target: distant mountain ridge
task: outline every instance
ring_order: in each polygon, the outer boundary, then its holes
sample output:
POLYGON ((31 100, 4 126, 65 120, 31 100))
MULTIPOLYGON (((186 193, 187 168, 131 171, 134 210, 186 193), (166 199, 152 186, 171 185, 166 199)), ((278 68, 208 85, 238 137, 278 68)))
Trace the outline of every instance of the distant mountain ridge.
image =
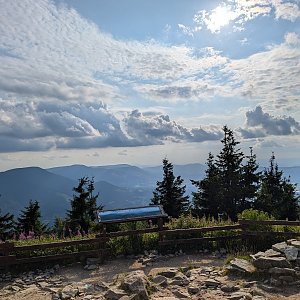
MULTIPOLYGON (((40 201, 41 209, 43 220, 52 223, 55 216, 64 216, 66 212, 70 207, 69 203, 73 193, 73 189, 78 183, 78 179, 85 176, 90 178, 94 176, 95 186, 95 193, 99 192, 99 204, 103 204, 105 209, 113 209, 148 205, 157 182, 162 179, 162 166, 148 167, 139 167, 123 164, 119 165, 89 167, 84 165, 77 165, 58 167, 46 169, 35 167, 21 168, 0 172, 0 206, 2 211, 12 213, 17 217, 20 212, 28 203, 30 199, 40 201)), ((199 180, 204 177, 206 166, 201 164, 190 164, 186 165, 174 165, 174 176, 181 175, 187 187, 187 195, 190 195, 194 188, 191 184, 190 179, 199 180)), ((300 167, 286 167, 282 169, 286 178, 290 175, 292 183, 298 183, 298 191, 300 188, 300 167)))

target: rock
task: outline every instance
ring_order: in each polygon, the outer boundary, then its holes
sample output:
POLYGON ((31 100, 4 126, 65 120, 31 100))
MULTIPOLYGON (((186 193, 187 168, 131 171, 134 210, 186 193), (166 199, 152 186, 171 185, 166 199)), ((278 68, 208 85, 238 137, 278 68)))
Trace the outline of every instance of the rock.
POLYGON ((163 267, 159 268, 154 268, 150 270, 149 275, 150 276, 155 277, 156 275, 160 275, 164 276, 168 278, 172 278, 177 274, 178 270, 179 269, 174 268, 170 268, 163 267))
POLYGON ((233 270, 244 273, 250 274, 255 272, 256 270, 252 263, 244 259, 239 259, 237 258, 233 260, 230 263, 231 270, 233 270))
POLYGON ((104 295, 105 299, 112 300, 117 300, 127 295, 124 291, 116 288, 109 288, 105 293, 104 295))
POLYGON ((269 271, 270 274, 280 275, 291 276, 295 275, 296 270, 289 268, 284 268, 272 267, 274 268, 270 268, 269 271))
POLYGON ((253 259, 253 264, 256 268, 261 269, 268 269, 274 267, 284 268, 288 268, 291 266, 289 262, 283 257, 260 257, 254 260, 253 259))
POLYGON ((290 245, 296 247, 296 248, 300 249, 300 241, 298 240, 292 240, 290 243, 290 245))
POLYGON ((261 284, 257 286, 259 287, 259 288, 267 292, 274 293, 278 293, 279 291, 279 289, 277 287, 271 286, 265 284, 261 284))
POLYGON ((229 293, 237 291, 240 289, 239 286, 236 285, 232 283, 226 283, 228 284, 223 284, 220 289, 222 289, 220 290, 226 293, 229 293))
POLYGON ((204 283, 207 287, 211 287, 215 288, 219 286, 220 286, 221 283, 218 281, 214 279, 206 279, 204 282, 204 283))
POLYGON ((288 261, 294 261, 296 260, 298 255, 299 249, 293 246, 288 246, 284 249, 284 253, 288 261))
POLYGON ((287 243, 286 242, 282 242, 280 243, 279 243, 272 245, 272 249, 278 252, 283 253, 287 246, 287 243))
POLYGON ((74 285, 68 285, 64 287, 61 291, 61 296, 62 300, 66 300, 72 298, 73 298, 79 294, 79 292, 78 288, 73 286, 74 285))
POLYGON ((179 298, 190 298, 190 296, 187 292, 177 289, 179 290, 175 289, 177 290, 172 290, 172 292, 174 295, 175 296, 179 298))
POLYGON ((200 288, 194 285, 189 285, 187 288, 188 293, 191 294, 197 294, 200 290, 200 288))
POLYGON ((173 278, 173 279, 170 284, 172 285, 185 286, 189 284, 189 280, 188 279, 184 274, 180 273, 176 274, 173 278))
POLYGON ((84 269, 89 270, 94 270, 98 269, 98 266, 94 264, 90 265, 86 265, 84 268, 84 269))
POLYGON ((139 299, 143 300, 148 299, 149 296, 147 290, 147 286, 150 285, 150 284, 144 272, 140 270, 136 271, 134 271, 126 275, 121 284, 121 288, 122 288, 132 294, 133 293, 138 295, 139 299))
POLYGON ((168 284, 167 282, 167 278, 166 277, 161 275, 158 275, 154 277, 153 276, 152 280, 154 283, 162 286, 167 286, 168 284))
POLYGON ((233 300, 239 300, 241 299, 250 300, 252 299, 252 295, 250 293, 244 292, 237 292, 233 293, 232 295, 230 295, 228 299, 233 300))
POLYGON ((258 296, 253 296, 252 300, 265 300, 267 299, 263 296, 256 295, 258 296))

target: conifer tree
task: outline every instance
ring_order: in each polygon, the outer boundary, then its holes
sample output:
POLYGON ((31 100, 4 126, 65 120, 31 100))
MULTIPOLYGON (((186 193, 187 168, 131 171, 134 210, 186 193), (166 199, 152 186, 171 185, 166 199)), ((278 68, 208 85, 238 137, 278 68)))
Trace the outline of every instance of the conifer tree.
POLYGON ((214 160, 214 156, 210 152, 206 163, 207 167, 205 174, 207 175, 203 179, 199 181, 191 180, 192 184, 197 188, 197 192, 192 193, 193 198, 192 203, 193 201, 193 213, 199 217, 205 216, 211 216, 218 219, 218 214, 220 211, 221 192, 220 187, 220 179, 219 172, 215 164, 214 160))
POLYGON ((262 175, 261 180, 261 184, 260 188, 258 192, 257 199, 255 203, 255 208, 266 212, 272 215, 277 219, 284 219, 295 220, 298 215, 298 208, 299 210, 298 202, 299 198, 296 194, 296 186, 289 181, 291 179, 283 177, 283 172, 279 170, 277 163, 275 161, 275 157, 273 152, 270 160, 270 164, 269 168, 265 169, 262 175))
POLYGON ((239 205, 238 211, 241 212, 246 209, 253 207, 254 203, 257 193, 258 187, 259 189, 260 178, 261 172, 258 171, 259 166, 256 161, 256 156, 257 155, 253 154, 253 150, 252 147, 250 147, 250 155, 245 157, 248 159, 246 163, 242 168, 241 187, 242 185, 242 196, 241 201, 239 205))
POLYGON ((18 219, 18 229, 19 231, 24 233, 28 236, 29 232, 34 232, 34 234, 38 236, 42 234, 47 228, 47 226, 41 222, 41 215, 39 203, 38 201, 34 201, 30 200, 28 205, 25 209, 21 211, 21 214, 18 219))
POLYGON ((1 213, 1 208, 0 211, 0 240, 4 241, 11 237, 12 237, 14 230, 14 217, 12 214, 8 213, 7 213, 3 215, 1 213))
POLYGON ((93 195, 94 187, 94 179, 89 179, 88 177, 84 177, 79 180, 78 186, 73 188, 73 190, 76 194, 73 195, 73 199, 71 201, 71 210, 68 210, 67 217, 71 226, 73 230, 77 228, 83 234, 87 233, 90 228, 92 224, 96 219, 96 211, 103 208, 101 205, 97 207, 97 199, 99 194, 93 195))
POLYGON ((163 161, 163 181, 157 181, 157 187, 153 193, 153 197, 150 204, 162 205, 164 210, 169 216, 177 218, 188 210, 189 206, 188 196, 185 196, 186 186, 183 186, 183 179, 179 176, 175 177, 173 171, 173 164, 171 163, 165 158, 163 161))
POLYGON ((226 213, 232 220, 236 220, 239 206, 241 202, 242 194, 241 188, 242 162, 245 155, 237 147, 239 143, 235 139, 233 131, 226 126, 224 126, 223 129, 224 133, 224 137, 221 141, 223 145, 222 149, 217 157, 216 163, 220 176, 221 199, 220 204, 220 213, 226 213))

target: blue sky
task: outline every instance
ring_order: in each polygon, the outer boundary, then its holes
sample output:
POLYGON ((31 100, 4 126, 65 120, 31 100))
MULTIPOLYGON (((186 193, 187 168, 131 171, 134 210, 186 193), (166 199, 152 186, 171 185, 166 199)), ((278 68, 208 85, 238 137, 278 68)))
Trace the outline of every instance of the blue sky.
POLYGON ((281 166, 300 165, 299 149, 300 135, 300 0, 232 0, 228 1, 124 0, 85 0, 40 0, 8 1, 0 0, 0 164, 2 170, 23 166, 36 165, 44 167, 77 163, 91 165, 126 163, 141 165, 157 165, 166 156, 175 163, 205 162, 209 151, 216 153, 220 150, 220 139, 222 135, 222 126, 226 124, 233 129, 246 154, 252 146, 260 162, 265 165, 273 150, 281 166))

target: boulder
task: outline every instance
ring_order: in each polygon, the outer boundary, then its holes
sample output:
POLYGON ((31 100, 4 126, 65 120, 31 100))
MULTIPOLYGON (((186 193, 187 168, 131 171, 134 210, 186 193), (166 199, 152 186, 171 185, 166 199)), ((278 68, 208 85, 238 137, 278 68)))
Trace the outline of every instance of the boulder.
POLYGON ((284 249, 284 253, 288 261, 295 261, 297 259, 298 255, 299 249, 293 246, 288 246, 284 249))
POLYGON ((134 271, 130 273, 125 276, 122 283, 121 284, 121 288, 127 291, 131 294, 135 294, 137 295, 136 299, 139 299, 144 300, 149 298, 149 296, 147 290, 147 286, 150 285, 150 284, 144 272, 140 270, 136 271, 134 271))
POLYGON ((282 242, 280 243, 279 243, 272 245, 272 249, 278 252, 283 253, 284 253, 284 251, 288 245, 287 244, 286 242, 282 242))
POLYGON ((250 274, 255 272, 256 270, 256 269, 251 262, 247 261, 248 260, 240 259, 236 258, 230 262, 230 269, 233 270, 238 271, 244 273, 246 273, 250 274))
POLYGON ((154 282, 154 283, 162 286, 166 286, 168 285, 167 278, 164 276, 160 275, 156 275, 156 276, 152 278, 152 282, 154 282))
POLYGON ((208 278, 210 279, 205 280, 204 283, 207 287, 211 287, 215 288, 221 285, 222 284, 218 281, 214 279, 208 278))
POLYGON ((253 264, 256 268, 261 269, 268 269, 274 267, 284 268, 288 268, 291 266, 287 259, 283 257, 260 257, 254 260, 253 259, 253 264))

